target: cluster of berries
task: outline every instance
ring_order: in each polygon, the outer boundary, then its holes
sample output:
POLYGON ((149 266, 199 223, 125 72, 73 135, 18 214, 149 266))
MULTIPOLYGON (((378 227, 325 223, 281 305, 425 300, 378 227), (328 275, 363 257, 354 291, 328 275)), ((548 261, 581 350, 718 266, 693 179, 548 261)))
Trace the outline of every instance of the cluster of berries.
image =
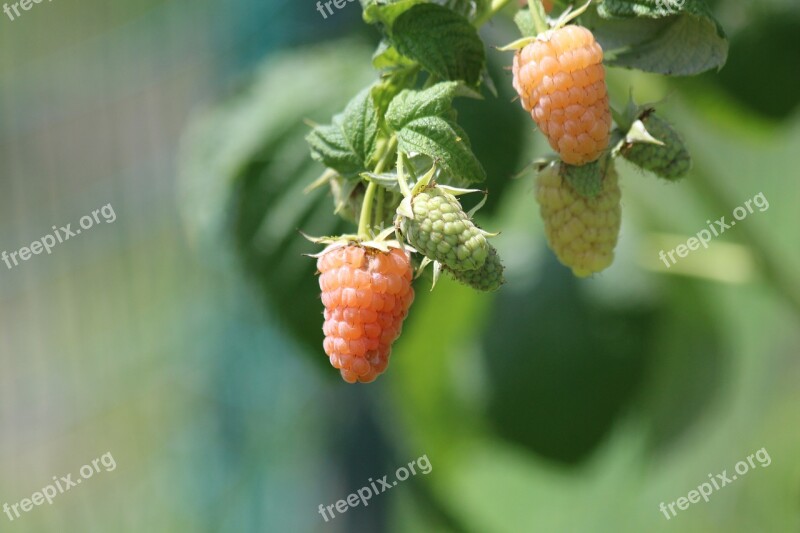
MULTIPOLYGON (((436 180, 440 174, 434 157, 426 174, 409 186, 402 168, 410 154, 401 153, 390 140, 379 155, 375 172, 362 174, 369 184, 342 178, 335 172, 323 175, 323 182, 330 182, 339 214, 359 220, 359 234, 314 240, 330 245, 316 256, 324 308, 324 351, 347 383, 371 382, 387 368, 393 342, 397 339, 414 298, 413 276, 432 263, 434 286, 441 272, 479 291, 495 291, 504 283, 502 261, 489 240, 493 235, 478 227, 457 197, 476 190, 456 188, 436 180), (387 179, 393 187, 377 188, 384 166, 396 159, 399 171, 387 179), (384 202, 384 193, 393 195, 391 201, 384 202), (418 253, 419 261, 412 260, 412 253, 418 253)), ((583 11, 567 12, 549 26, 546 22, 542 5, 530 12, 538 32, 504 48, 517 51, 513 60, 513 84, 523 105, 558 155, 539 164, 535 193, 544 222, 547 242, 560 261, 581 278, 602 271, 612 263, 621 225, 621 196, 614 160, 620 156, 666 179, 674 180, 688 173, 691 160, 678 134, 649 107, 638 107, 631 102, 625 114, 613 115, 617 123, 614 131, 603 62, 603 50, 589 29, 569 23, 583 11)))
POLYGON ((395 226, 369 240, 353 236, 316 240, 331 244, 316 256, 324 314, 324 349, 334 367, 338 369, 346 383, 371 382, 387 368, 393 342, 397 339, 414 298, 412 283, 414 268, 410 252, 419 252, 423 257, 419 266, 420 272, 429 262, 434 264, 434 285, 441 269, 455 279, 477 290, 494 291, 503 284, 503 267, 496 249, 488 242, 489 233, 476 226, 469 213, 465 212, 456 195, 471 191, 438 184, 433 181, 436 170, 435 166, 410 189, 406 190, 404 201, 398 206, 395 226), (392 232, 397 234, 397 240, 386 240, 392 232))
POLYGON ((691 159, 679 135, 649 107, 640 108, 631 103, 626 114, 618 120, 617 128, 612 132, 612 114, 606 87, 602 48, 588 28, 566 24, 583 10, 564 15, 549 28, 506 47, 516 51, 513 61, 513 85, 519 96, 522 107, 528 112, 559 156, 554 160, 547 160, 540 165, 536 186, 536 196, 544 223, 548 244, 562 263, 571 268, 575 276, 584 277, 599 272, 611 265, 620 229, 621 211, 620 192, 613 160, 620 155, 641 168, 670 180, 678 179, 690 171, 691 159))

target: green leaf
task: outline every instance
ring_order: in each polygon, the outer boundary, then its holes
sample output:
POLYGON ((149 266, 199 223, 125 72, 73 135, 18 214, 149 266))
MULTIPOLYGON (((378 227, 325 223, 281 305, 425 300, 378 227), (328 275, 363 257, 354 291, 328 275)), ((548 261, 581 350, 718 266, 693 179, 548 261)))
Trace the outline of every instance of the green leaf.
POLYGON ((351 176, 365 170, 375 151, 378 129, 378 113, 372 97, 372 85, 362 91, 348 104, 343 113, 335 116, 331 125, 319 126, 315 127, 306 139, 311 149, 312 157, 345 176, 351 176))
POLYGON ((455 113, 452 107, 453 99, 457 96, 480 96, 459 82, 442 82, 424 90, 404 90, 393 99, 386 114, 387 125, 397 133, 400 150, 407 153, 416 152, 427 156, 438 162, 444 170, 454 178, 455 182, 462 184, 485 180, 485 172, 472 151, 467 135, 455 122, 455 113))
POLYGON ((415 84, 417 73, 417 69, 408 69, 398 71, 373 86, 372 93, 373 101, 382 120, 390 105, 394 98, 407 87, 415 84))
POLYGON ((534 36, 538 34, 529 9, 523 9, 518 11, 514 17, 514 21, 523 37, 534 36))
POLYGON ((427 89, 419 91, 413 90, 405 90, 399 93, 391 103, 386 114, 386 119, 389 127, 396 131, 401 129, 410 122, 423 117, 452 115, 452 101, 457 96, 467 96, 481 98, 478 94, 458 82, 441 82, 427 89))
POLYGON ((398 68, 406 68, 415 65, 412 60, 401 55, 394 46, 386 40, 382 40, 376 50, 372 60, 373 66, 377 69, 382 70, 398 68))
POLYGON ((483 168, 473 153, 468 139, 465 132, 456 124, 437 116, 429 116, 413 120, 405 125, 397 134, 399 150, 408 153, 420 153, 428 156, 435 160, 452 178, 452 184, 461 185, 485 180, 486 176, 483 168))
POLYGON ((334 125, 318 126, 306 137, 313 158, 323 163, 326 167, 334 169, 344 175, 350 175, 360 172, 364 166, 362 160, 349 145, 339 123, 334 125))
POLYGON ((391 28, 396 18, 397 18, 415 5, 427 2, 427 0, 389 0, 388 2, 384 0, 361 0, 363 11, 363 20, 370 24, 380 23, 385 25, 387 28, 391 28))
POLYGON ((586 26, 591 29, 606 52, 606 64, 675 76, 695 75, 714 68, 719 69, 726 63, 728 51, 728 42, 721 26, 715 19, 703 0, 684 0, 671 3, 667 0, 604 0, 597 8, 596 13, 588 12, 584 19, 586 26))
POLYGON ((422 67, 432 74, 444 80, 462 80, 471 85, 479 84, 486 59, 483 43, 476 30, 466 18, 444 7, 434 4, 421 4, 414 6, 398 16, 391 27, 390 38, 399 53, 418 62, 422 67))

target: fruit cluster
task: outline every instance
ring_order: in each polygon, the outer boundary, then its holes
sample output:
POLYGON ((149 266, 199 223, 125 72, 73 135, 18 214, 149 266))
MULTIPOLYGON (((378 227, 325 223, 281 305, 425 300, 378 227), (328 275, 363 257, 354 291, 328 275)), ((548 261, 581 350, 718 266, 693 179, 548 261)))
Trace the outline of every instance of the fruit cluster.
POLYGON ((587 8, 589 4, 574 13, 567 12, 550 26, 546 25, 540 9, 529 10, 537 31, 503 49, 516 51, 512 64, 513 85, 519 96, 522 107, 529 113, 558 156, 540 163, 536 187, 536 197, 545 226, 547 242, 560 261, 571 269, 576 276, 583 277, 602 271, 611 265, 620 229, 620 193, 614 159, 621 156, 640 167, 666 179, 674 180, 684 176, 690 169, 691 159, 679 135, 649 107, 638 107, 631 101, 625 115, 619 117, 616 129, 612 132, 612 114, 606 87, 602 48, 589 29, 569 23, 587 8))
MULTIPOLYGON (((412 280, 431 264, 433 286, 442 273, 478 291, 495 292, 504 282, 504 268, 497 250, 490 241, 495 235, 480 228, 472 218, 479 206, 466 213, 458 197, 480 191, 467 186, 484 180, 487 174, 471 148, 468 136, 458 124, 453 98, 479 96, 481 81, 488 77, 484 47, 476 28, 511 2, 496 2, 466 10, 435 2, 384 2, 365 0, 364 20, 379 26, 384 38, 373 59, 381 78, 359 93, 329 125, 315 125, 307 138, 313 157, 327 168, 311 188, 329 186, 337 215, 358 224, 357 234, 311 239, 329 245, 316 256, 324 315, 324 351, 347 383, 372 382, 388 365, 393 342, 397 339, 414 298, 412 280), (418 83, 419 73, 428 73, 424 83, 418 83)), ((567 9, 554 21, 545 14, 557 9, 555 3, 530 0, 515 19, 524 37, 500 50, 514 50, 512 84, 523 106, 556 153, 538 162, 535 192, 548 244, 559 260, 581 278, 610 267, 621 228, 621 194, 614 161, 619 157, 670 181, 686 175, 692 161, 679 135, 649 106, 640 107, 631 102, 624 113, 616 113, 610 106, 603 51, 592 32, 575 21, 591 4, 574 11, 567 9)))

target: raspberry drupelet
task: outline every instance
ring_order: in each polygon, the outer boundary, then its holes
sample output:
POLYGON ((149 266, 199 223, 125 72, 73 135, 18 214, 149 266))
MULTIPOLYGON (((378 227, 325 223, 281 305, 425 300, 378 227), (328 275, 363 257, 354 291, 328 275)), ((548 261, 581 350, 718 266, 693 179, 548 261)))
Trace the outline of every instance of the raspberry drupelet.
POLYGON ((387 368, 392 344, 400 334, 403 322, 414 299, 414 292, 412 286, 412 267, 408 252, 394 247, 388 252, 352 244, 332 248, 318 258, 317 267, 320 273, 321 298, 324 305, 324 349, 334 367, 339 369, 344 380, 349 383, 372 381, 387 368))
POLYGON ((521 99, 522 107, 529 112, 554 149, 567 164, 582 165, 597 160, 608 146, 612 121, 605 79, 602 49, 588 29, 573 24, 559 29, 547 31, 515 54, 513 65, 513 85, 521 99))

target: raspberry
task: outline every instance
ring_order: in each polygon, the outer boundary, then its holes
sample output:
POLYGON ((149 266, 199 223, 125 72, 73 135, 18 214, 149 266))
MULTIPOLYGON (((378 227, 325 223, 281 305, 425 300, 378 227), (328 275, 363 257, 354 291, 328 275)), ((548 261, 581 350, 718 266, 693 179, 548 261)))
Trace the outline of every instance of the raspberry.
POLYGON ((411 207, 414 218, 401 217, 400 228, 410 244, 420 252, 429 258, 437 261, 454 271, 470 270, 480 268, 485 261, 488 254, 488 244, 485 236, 481 229, 474 225, 456 197, 434 185, 428 187, 411 199, 411 207))
POLYGON ((513 85, 520 97, 523 108, 530 113, 542 132, 546 135, 551 146, 566 163, 579 166, 597 160, 608 146, 612 121, 605 81, 602 49, 588 29, 578 26, 570 25, 559 29, 547 31, 515 54, 513 65, 513 85))
POLYGON ((448 269, 446 270, 454 279, 475 289, 480 291, 489 292, 497 290, 505 282, 503 274, 504 268, 496 249, 489 244, 489 249, 488 256, 482 267, 474 270, 462 271, 455 271, 448 269))
POLYGON ((544 222, 548 243, 561 262, 572 269, 575 276, 584 277, 603 270, 613 262, 613 251, 617 241, 621 222, 620 192, 616 173, 612 163, 608 168, 602 182, 602 192, 591 198, 585 198, 573 189, 561 174, 558 164, 553 164, 540 172, 536 184, 536 196, 544 222))
POLYGON ((663 146, 647 143, 634 143, 624 146, 621 152, 623 157, 640 167, 668 180, 675 180, 684 176, 691 169, 691 157, 680 136, 667 122, 651 112, 641 120, 650 135, 664 143, 663 146))
POLYGON ((386 369, 391 351, 391 346, 401 332, 403 322, 414 299, 414 292, 411 285, 412 271, 409 254, 402 250, 395 248, 388 252, 357 245, 349 245, 330 248, 319 257, 317 264, 320 275, 321 298, 325 307, 323 331, 325 335, 323 346, 333 366, 339 369, 344 380, 349 383, 372 381, 386 369))

